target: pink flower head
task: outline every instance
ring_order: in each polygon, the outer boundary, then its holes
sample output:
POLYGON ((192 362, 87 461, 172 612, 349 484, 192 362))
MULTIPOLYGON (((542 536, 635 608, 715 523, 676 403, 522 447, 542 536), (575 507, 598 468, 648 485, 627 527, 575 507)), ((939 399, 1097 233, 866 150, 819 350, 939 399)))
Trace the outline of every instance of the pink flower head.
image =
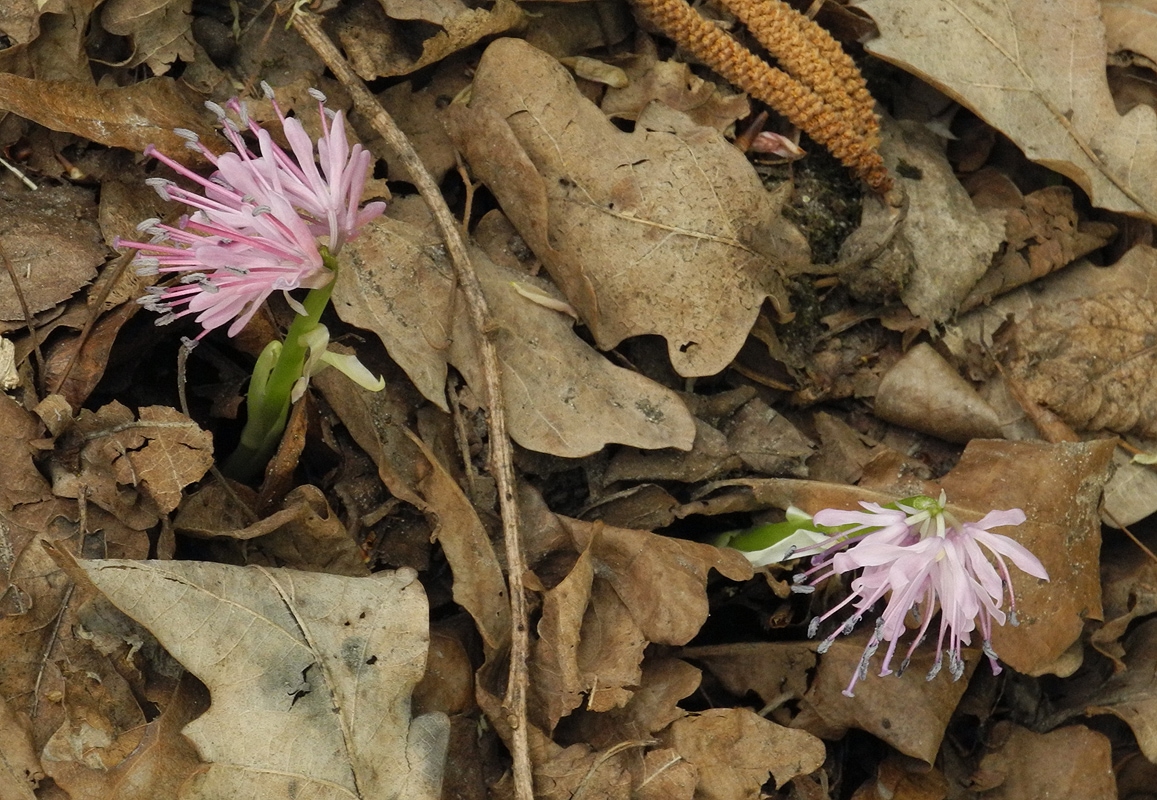
POLYGON ((880 674, 891 674, 890 663, 900 639, 906 632, 905 620, 909 611, 915 611, 921 623, 900 667, 902 673, 939 610, 940 620, 936 661, 927 678, 932 679, 941 669, 943 652, 948 654, 949 669, 955 680, 964 674, 961 646, 970 644, 972 632, 979 627, 983 649, 995 673, 1001 671, 990 643, 992 622, 1003 625, 1007 616, 1001 609, 1007 587, 1011 622, 1016 625, 1015 602, 1005 556, 1024 572, 1047 581, 1048 575, 1039 559, 1012 538, 990 532, 991 528, 1023 523, 1026 515, 1019 509, 991 512, 978 522, 961 524, 945 511, 943 494, 939 501, 926 497, 911 498, 896 504, 896 510, 862 502, 867 512, 828 509, 815 514, 814 521, 825 526, 853 525, 818 547, 826 548, 813 559, 813 567, 803 578, 820 571, 813 584, 831 575, 863 570, 851 583, 851 595, 811 623, 808 635, 814 636, 822 622, 850 604, 855 612, 838 630, 822 641, 817 649, 823 654, 841 633, 849 633, 878 601, 887 598, 886 605, 845 692, 850 697, 856 682, 867 675, 868 664, 882 642, 888 643, 880 674), (995 557, 995 568, 985 551, 995 557))
MULTIPOLYGON (((310 91, 318 101, 323 133, 316 147, 322 170, 315 163, 314 143, 297 119, 287 118, 273 102, 293 155, 280 148, 262 127, 249 118, 245 105, 235 98, 225 105, 257 139, 258 154, 251 151, 241 135, 241 127, 216 103, 205 104, 215 112, 236 152, 215 156, 189 131, 177 130, 190 147, 205 156, 217 169, 210 178, 202 177, 149 146, 145 152, 200 186, 200 194, 161 178, 148 179, 163 199, 186 203, 193 210, 174 227, 153 219, 144 221, 137 229, 152 236, 148 242, 116 240, 113 246, 137 248, 138 273, 179 273, 180 283, 165 288, 154 287, 138 302, 164 314, 157 322, 161 325, 193 313, 203 329, 198 338, 229 322, 228 336, 238 333, 274 291, 324 287, 333 277, 322 261, 322 245, 333 255, 366 223, 384 212, 385 204, 377 202, 358 208, 369 170, 371 155, 360 145, 348 146, 341 111, 330 116, 320 92, 310 91)), ((287 301, 300 312, 303 308, 287 294, 287 301)), ((263 83, 267 95, 272 99, 272 91, 263 83)))

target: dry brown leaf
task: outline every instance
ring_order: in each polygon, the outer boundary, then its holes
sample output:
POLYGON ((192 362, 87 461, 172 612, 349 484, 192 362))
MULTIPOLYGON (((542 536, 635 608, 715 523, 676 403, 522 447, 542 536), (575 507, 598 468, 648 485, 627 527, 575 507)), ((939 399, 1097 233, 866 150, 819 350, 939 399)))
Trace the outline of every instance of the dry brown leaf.
POLYGON ((931 764, 935 762, 947 726, 977 666, 978 651, 970 650, 964 654, 967 664, 964 678, 955 682, 947 669, 942 671, 932 680, 924 680, 936 659, 931 647, 923 646, 914 654, 909 669, 902 677, 878 675, 876 670, 870 668, 866 677, 856 683, 854 697, 849 698, 842 693, 859 664, 870 631, 863 631, 852 637, 837 640, 820 660, 812 685, 800 704, 801 711, 793 721, 793 727, 802 728, 826 739, 839 739, 850 728, 865 730, 886 742, 900 752, 931 764))
POLYGON ((674 749, 662 748, 647 752, 641 765, 632 760, 634 794, 631 800, 693 800, 698 780, 698 770, 679 755, 674 749))
POLYGON ((823 764, 826 754, 824 744, 806 731, 788 729, 771 722, 744 708, 711 709, 676 720, 660 737, 665 746, 675 751, 698 770, 700 779, 694 796, 703 800, 745 800, 756 795, 771 774, 779 788, 794 777, 811 773, 823 764))
POLYGON ((0 109, 12 112, 53 130, 66 131, 111 147, 121 147, 140 153, 151 143, 175 160, 193 165, 203 164, 204 158, 184 146, 184 140, 172 132, 175 127, 194 131, 210 149, 225 149, 214 129, 210 116, 192 91, 170 78, 158 77, 123 87, 97 87, 81 83, 40 81, 0 73, 0 109))
POLYGON ((388 18, 368 2, 352 3, 336 20, 337 37, 355 70, 365 80, 406 75, 433 64, 485 38, 503 33, 519 26, 524 20, 523 10, 512 0, 498 0, 489 8, 468 6, 456 0, 382 0, 388 18), (399 19, 438 17, 437 31, 419 41, 414 31, 428 32, 429 26, 421 28, 400 25, 392 18, 394 9, 405 15, 399 19))
POLYGON ((319 798, 438 797, 448 726, 445 716, 434 713, 411 721, 410 696, 424 669, 428 638, 427 601, 412 569, 354 579, 280 569, 246 568, 198 562, 80 561, 88 577, 113 603, 150 630, 179 661, 211 689, 212 708, 183 729, 210 765, 184 787, 181 798, 214 798, 240 793, 270 796, 306 791, 319 798))
POLYGON ((1100 5, 1105 28, 1106 50, 1109 54, 1128 52, 1138 54, 1148 59, 1152 64, 1157 64, 1157 42, 1151 22, 1157 5, 1151 0, 1102 0, 1100 5))
POLYGON ((1157 303, 1139 287, 1097 292, 1094 284, 1086 297, 1055 303, 1038 300, 1039 306, 1019 321, 1011 335, 1008 369, 1033 401, 1053 411, 1076 430, 1134 433, 1145 438, 1157 438, 1157 398, 1151 390, 1157 365, 1157 351, 1152 347, 1157 317, 1157 303))
POLYGON ((38 756, 34 748, 28 724, 15 714, 6 698, 0 696, 0 796, 14 800, 31 800, 35 797, 33 790, 45 776, 38 756))
POLYGON ((66 446, 74 449, 81 468, 75 471, 58 462, 54 470, 54 491, 58 496, 76 498, 82 496, 140 530, 145 530, 154 524, 158 514, 167 514, 178 506, 184 487, 200 479, 212 464, 212 437, 189 418, 168 406, 152 406, 140 409, 138 421, 127 407, 115 401, 94 412, 82 411, 66 440, 66 446))
POLYGON ((714 374, 729 363, 742 345, 766 297, 783 310, 788 303, 776 268, 798 267, 809 260, 796 230, 784 221, 748 161, 715 130, 697 126, 684 115, 654 102, 638 120, 633 134, 620 131, 576 89, 573 78, 554 59, 520 40, 502 39, 488 47, 476 73, 470 107, 454 106, 447 118, 451 135, 476 175, 494 192, 509 218, 591 330, 600 349, 610 349, 629 336, 656 333, 666 338, 671 361, 682 376, 714 374))
MULTIPOLYGON (((30 313, 35 314, 69 298, 95 277, 97 266, 103 263, 108 253, 96 223, 96 209, 92 193, 82 188, 66 186, 45 186, 38 191, 16 192, 0 200, 0 245, 18 280, 30 313)), ((11 274, 5 268, 0 274, 0 320, 25 320, 24 312, 11 283, 11 274)))
POLYGON ((116 35, 130 37, 134 48, 132 56, 124 66, 131 68, 146 64, 155 75, 162 75, 168 71, 175 60, 179 59, 187 63, 194 61, 194 45, 191 29, 193 0, 109 0, 103 7, 100 18, 103 28, 116 35))
POLYGON ((641 531, 616 528, 559 517, 579 549, 590 547, 599 566, 597 572, 614 590, 649 641, 664 644, 683 645, 700 630, 708 615, 708 606, 705 588, 708 572, 713 568, 732 580, 741 581, 751 578, 752 570, 746 559, 736 551, 641 531))
POLYGON ((734 644, 687 648, 680 652, 681 656, 703 664, 729 692, 741 698, 753 690, 766 705, 775 706, 802 698, 807 690, 808 676, 816 665, 815 643, 807 642, 744 642, 734 644))
POLYGON ((1141 750, 1150 761, 1157 763, 1157 620, 1150 619, 1135 628, 1124 641, 1124 658, 1125 670, 1112 677, 1090 697, 1085 700, 1087 714, 1112 714, 1130 726, 1141 750))
POLYGON ((52 391, 65 399, 71 408, 80 408, 106 373, 111 351, 123 326, 140 310, 141 306, 135 303, 124 303, 119 307, 101 316, 85 337, 78 333, 64 337, 49 347, 45 352, 44 381, 52 391))
POLYGON ((570 800, 577 797, 606 798, 606 800, 628 800, 631 796, 631 777, 625 764, 626 758, 622 748, 616 748, 606 751, 595 751, 586 744, 576 744, 559 751, 543 763, 536 763, 534 773, 534 797, 543 800, 570 800))
POLYGON ((101 800, 112 797, 122 800, 153 800, 160 797, 177 797, 181 784, 202 764, 192 743, 180 733, 182 727, 204 710, 203 690, 187 677, 182 680, 173 696, 167 699, 162 713, 136 733, 137 747, 120 762, 108 768, 99 768, 92 763, 90 751, 75 760, 50 760, 47 748, 45 758, 53 781, 68 791, 72 800, 101 800))
MULTIPOLYGON (((613 365, 575 335, 570 318, 525 297, 525 286, 553 298, 557 295, 547 282, 494 264, 476 249, 472 258, 498 330, 494 339, 502 365, 503 390, 513 440, 526 448, 565 457, 580 457, 596 452, 610 442, 649 448, 690 448, 693 436, 693 421, 676 393, 636 373, 613 365), (524 284, 522 294, 514 284, 524 284)), ((483 385, 473 330, 466 315, 454 311, 465 307, 465 297, 453 293, 454 281, 437 240, 402 222, 384 218, 370 225, 347 249, 353 268, 340 271, 334 305, 345 321, 376 332, 394 358, 426 397, 446 409, 445 384, 448 363, 454 364, 479 394, 483 385)))
POLYGON ((319 488, 304 484, 293 489, 282 502, 279 510, 255 522, 251 522, 252 507, 240 508, 234 498, 244 487, 223 488, 220 483, 212 480, 182 502, 173 523, 175 531, 183 535, 206 539, 221 538, 248 542, 244 549, 245 563, 269 566, 285 566, 301 570, 353 577, 367 576, 369 572, 362 551, 350 536, 319 488))
POLYGON ((916 14, 905 0, 863 0, 857 4, 875 20, 881 36, 865 44, 869 52, 909 70, 970 109, 1013 140, 1033 160, 1065 175, 1084 189, 1098 207, 1157 218, 1157 118, 1148 106, 1137 106, 1122 117, 1116 110, 1105 76, 1105 39, 1098 0, 1075 0, 1060 7, 1042 0, 1015 0, 991 5, 979 0, 932 0, 916 14))
POLYGON ((726 94, 718 86, 695 75, 687 63, 675 61, 658 61, 653 53, 637 56, 626 70, 630 82, 627 87, 610 89, 604 96, 600 108, 610 118, 636 119, 650 102, 659 101, 669 107, 686 113, 695 123, 725 131, 750 114, 750 103, 744 94, 726 94))
POLYGON ((542 602, 542 614, 537 627, 538 638, 534 645, 530 675, 530 690, 537 700, 529 705, 535 721, 545 732, 552 733, 559 720, 581 705, 583 690, 591 688, 584 684, 579 665, 580 628, 590 600, 594 573, 590 548, 581 553, 568 575, 557 585, 545 593, 542 602))
POLYGON ((1117 672, 1126 668, 1123 659, 1125 651, 1121 640, 1134 621, 1157 612, 1157 564, 1151 559, 1138 559, 1135 544, 1118 541, 1116 547, 1106 547, 1101 562, 1105 624, 1090 634, 1090 643, 1102 653, 1113 660, 1117 672))
POLYGON ((997 412, 983 400, 974 388, 938 353, 927 343, 920 343, 914 347, 885 373, 876 392, 874 411, 878 417, 894 424, 901 425, 950 441, 964 444, 975 438, 1001 438, 1001 426, 997 412))
MULTIPOLYGON (((991 201, 973 191, 974 183, 996 172, 995 168, 986 168, 970 178, 968 185, 974 201, 983 207, 1000 207, 1006 215, 1005 227, 1007 243, 1004 252, 976 285, 962 304, 963 310, 989 303, 994 297, 1040 278, 1103 246, 1116 233, 1117 227, 1106 222, 1082 220, 1074 207, 1071 188, 1052 185, 1023 197, 1012 185, 1014 205, 1005 206, 1003 198, 991 201)), ((1011 179, 1001 174, 1000 179, 1011 183, 1011 179)))
POLYGON ((981 760, 979 771, 988 779, 1001 779, 1001 783, 983 794, 994 800, 1033 800, 1044 797, 1062 797, 1092 800, 1114 800, 1118 797, 1110 739, 1103 734, 1080 726, 1067 727, 1044 734, 1036 733, 1008 722, 1000 722, 990 736, 990 740, 999 744, 981 760))
POLYGON ((678 707, 678 702, 694 693, 700 687, 701 671, 682 660, 671 658, 649 658, 644 661, 639 685, 625 706, 601 712, 581 712, 568 720, 568 731, 579 739, 599 748, 606 748, 623 741, 649 741, 654 734, 688 713, 678 707))
POLYGON ((899 234, 910 244, 915 265, 899 296, 916 316, 938 323, 952 317, 978 281, 985 273, 1004 238, 1004 214, 994 209, 978 211, 956 177, 946 157, 943 139, 917 123, 884 121, 881 150, 889 169, 908 196, 908 216, 899 234))

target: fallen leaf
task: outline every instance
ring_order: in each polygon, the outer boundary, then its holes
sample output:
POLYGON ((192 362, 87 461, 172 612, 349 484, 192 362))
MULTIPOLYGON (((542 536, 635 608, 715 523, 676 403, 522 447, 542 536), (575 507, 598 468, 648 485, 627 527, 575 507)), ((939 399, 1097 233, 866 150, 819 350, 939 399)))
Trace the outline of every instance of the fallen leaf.
POLYGON ((121 147, 139 153, 150 143, 176 160, 191 165, 204 164, 203 156, 183 146, 185 141, 173 132, 174 127, 195 131, 205 145, 214 150, 225 149, 198 98, 179 83, 167 77, 158 77, 123 87, 98 87, 81 83, 40 81, 9 74, 0 74, 0 109, 12 112, 53 130, 66 131, 111 147, 121 147))
POLYGON ((738 121, 750 115, 750 104, 746 95, 727 93, 718 86, 695 75, 687 63, 676 61, 659 61, 650 50, 633 59, 626 71, 630 81, 626 87, 614 87, 605 94, 600 106, 605 115, 612 118, 637 119, 649 102, 658 101, 671 108, 685 113, 697 124, 726 131, 738 121))
POLYGON ((1105 34, 1098 0, 1077 0, 1059 8, 1041 0, 1013 0, 1000 4, 987 4, 979 0, 935 0, 915 14, 904 0, 864 0, 855 4, 875 20, 881 36, 865 43, 867 51, 910 71, 965 106, 1012 139, 1029 158, 1068 177, 1085 190, 1096 206, 1157 219, 1157 118, 1148 106, 1137 106, 1124 115, 1118 114, 1105 77, 1105 34))
POLYGON ((993 209, 979 211, 955 176, 945 154, 944 141, 922 125, 912 122, 887 122, 883 125, 881 151, 889 169, 908 196, 908 215, 899 234, 909 243, 915 264, 900 294, 904 304, 917 316, 938 324, 952 317, 989 266, 1004 238, 1004 214, 993 209))
POLYGON ((17 800, 32 800, 35 796, 33 792, 45 775, 31 739, 31 734, 26 723, 18 718, 5 698, 0 697, 0 796, 17 800))
POLYGON ((989 738, 1000 744, 982 758, 979 769, 983 773, 1003 778, 999 785, 985 792, 983 796, 997 800, 1030 800, 1043 797, 1078 797, 1090 800, 1114 800, 1118 797, 1110 739, 1103 734, 1080 726, 1071 726, 1041 734, 1007 722, 999 722, 989 738))
MULTIPOLYGON (((498 330, 494 340, 502 366, 503 391, 512 437, 518 444, 533 450, 571 458, 595 453, 608 443, 621 443, 646 448, 689 448, 694 434, 690 415, 676 393, 634 372, 613 365, 575 335, 570 317, 530 300, 513 285, 515 281, 553 298, 555 294, 547 282, 494 264, 477 249, 471 255, 498 330)), ((340 271, 335 292, 335 307, 345 321, 373 331, 426 397, 445 409, 447 362, 457 367, 477 394, 485 393, 473 328, 465 314, 454 313, 465 306, 465 298, 454 290, 452 274, 437 241, 404 223, 384 218, 371 225, 347 248, 353 268, 340 271)))
POLYGON ((130 37, 135 51, 124 66, 131 68, 146 64, 154 75, 164 75, 178 58, 186 63, 194 62, 195 54, 191 29, 193 0, 110 0, 103 6, 100 18, 102 26, 114 35, 130 37))
POLYGON ((826 749, 821 741, 805 731, 784 728, 744 708, 709 709, 677 720, 659 736, 663 743, 697 768, 700 777, 695 797, 704 800, 745 800, 756 795, 771 774, 778 788, 794 777, 808 774, 820 768, 826 756, 826 749))
POLYGON ((1157 620, 1150 619, 1136 627, 1124 640, 1124 671, 1111 677, 1089 697, 1085 698, 1086 714, 1110 714, 1116 716, 1130 727, 1143 754, 1152 762, 1157 763, 1157 620))
POLYGON ((0 271, 0 320, 25 320, 24 311, 10 280, 15 277, 31 314, 36 314, 69 298, 95 277, 97 266, 103 263, 108 253, 96 222, 96 206, 91 192, 74 186, 54 186, 31 192, 16 192, 0 200, 0 246, 13 271, 0 271))
POLYGON ((494 192, 508 217, 588 326, 601 349, 610 349, 627 337, 651 333, 665 337, 672 363, 681 375, 708 375, 722 370, 737 354, 767 297, 782 311, 788 303, 777 270, 807 264, 807 254, 796 231, 784 221, 748 161, 714 129, 697 126, 682 114, 652 102, 629 134, 620 131, 577 90, 572 77, 554 59, 520 40, 502 39, 487 47, 475 77, 470 107, 454 106, 447 118, 451 136, 476 174, 494 192))
POLYGON ((387 0, 381 3, 388 16, 383 17, 381 11, 368 3, 350 4, 336 19, 336 35, 354 69, 365 80, 411 74, 475 43, 482 39, 509 31, 524 22, 524 11, 512 0, 497 0, 490 8, 472 7, 456 0, 427 0, 423 3, 412 0, 387 0), (429 26, 419 29, 394 22, 393 10, 407 15, 399 19, 438 17, 437 30, 416 42, 415 30, 429 31, 429 26))
POLYGON ((949 722, 977 666, 978 650, 965 653, 966 671, 962 680, 954 680, 946 668, 929 681, 925 679, 936 659, 933 648, 926 645, 916 650, 909 668, 903 675, 880 676, 870 665, 867 675, 855 684, 855 697, 848 698, 843 691, 858 668, 870 631, 863 631, 851 637, 836 640, 826 654, 821 657, 812 683, 800 704, 800 711, 792 725, 827 739, 840 739, 850 727, 867 731, 906 755, 934 764, 949 722))
POLYGON ((207 562, 80 561, 87 576, 112 602, 151 631, 178 660, 209 687, 213 699, 210 709, 183 729, 210 765, 183 788, 181 798, 215 798, 240 792, 268 796, 306 791, 319 798, 437 797, 449 725, 443 715, 434 714, 410 721, 410 696, 424 669, 428 637, 426 597, 412 570, 376 574, 369 578, 349 578, 279 569, 243 568, 207 562))

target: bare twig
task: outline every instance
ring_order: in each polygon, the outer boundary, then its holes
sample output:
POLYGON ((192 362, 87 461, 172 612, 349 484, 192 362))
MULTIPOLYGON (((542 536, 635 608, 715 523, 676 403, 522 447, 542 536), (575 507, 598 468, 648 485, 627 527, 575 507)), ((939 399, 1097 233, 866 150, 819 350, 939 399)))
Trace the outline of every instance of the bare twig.
POLYGON ((466 299, 472 324, 477 335, 485 385, 490 439, 491 468, 497 484, 508 569, 508 584, 512 623, 512 636, 509 675, 504 705, 511 731, 515 795, 518 800, 534 800, 527 727, 526 696, 529 679, 527 662, 529 649, 527 613, 523 583, 525 566, 519 529, 511 443, 507 433, 500 381, 499 359, 492 338, 493 328, 488 306, 456 222, 435 183, 405 135, 377 101, 321 28, 318 16, 302 11, 292 17, 293 26, 350 93, 357 111, 366 117, 406 168, 419 192, 428 206, 444 241, 459 284, 466 299))
POLYGON ((42 392, 44 388, 43 383, 45 379, 45 363, 35 325, 35 320, 28 305, 17 274, 2 245, 0 245, 0 254, 12 284, 26 322, 32 342, 37 368, 37 386, 42 392))

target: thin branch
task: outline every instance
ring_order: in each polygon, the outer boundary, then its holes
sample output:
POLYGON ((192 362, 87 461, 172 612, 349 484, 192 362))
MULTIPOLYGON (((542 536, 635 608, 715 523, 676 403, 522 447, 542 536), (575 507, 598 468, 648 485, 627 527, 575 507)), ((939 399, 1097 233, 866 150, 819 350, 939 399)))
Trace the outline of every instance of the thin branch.
POLYGON ((467 301, 470 316, 478 341, 486 393, 492 470, 497 484, 508 569, 508 585, 512 624, 509 677, 504 705, 512 731, 511 748, 516 799, 533 800, 532 772, 529 751, 526 703, 529 647, 527 613, 523 581, 525 563, 520 535, 511 443, 507 432, 500 380, 500 364, 492 335, 494 329, 487 303, 458 227, 437 186, 405 135, 374 97, 321 28, 319 17, 306 12, 297 12, 292 18, 293 26, 350 93, 356 110, 367 119, 406 168, 419 192, 428 206, 444 241, 459 284, 467 301))
POLYGON ((35 383, 43 393, 45 376, 45 362, 38 337, 34 319, 15 270, 2 245, 0 245, 0 254, 13 287, 27 325, 31 339, 36 362, 38 379, 35 383))

